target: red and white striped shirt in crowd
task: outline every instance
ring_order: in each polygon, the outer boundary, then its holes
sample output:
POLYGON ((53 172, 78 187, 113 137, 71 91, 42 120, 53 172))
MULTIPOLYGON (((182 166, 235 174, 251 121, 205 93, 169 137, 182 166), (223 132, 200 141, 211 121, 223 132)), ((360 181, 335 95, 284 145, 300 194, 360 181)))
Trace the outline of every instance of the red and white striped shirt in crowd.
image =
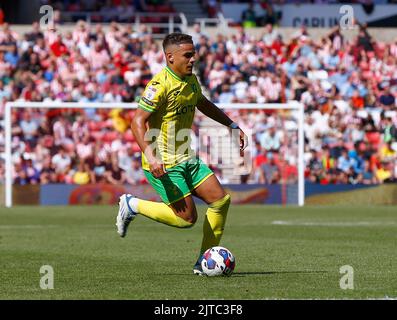
POLYGON ((89 32, 87 30, 77 29, 78 30, 74 30, 72 34, 72 38, 75 43, 79 43, 81 41, 85 41, 83 40, 87 37, 89 37, 89 32))
POLYGON ((268 77, 262 82, 262 88, 268 101, 274 101, 279 99, 282 87, 280 82, 276 81, 272 81, 272 79, 268 77))
POLYGON ((57 41, 58 36, 57 32, 51 29, 52 30, 46 30, 44 33, 44 37, 46 45, 48 46, 52 45, 55 41, 57 41))
POLYGON ((390 54, 395 57, 397 57, 397 39, 396 42, 391 44, 390 47, 390 54))

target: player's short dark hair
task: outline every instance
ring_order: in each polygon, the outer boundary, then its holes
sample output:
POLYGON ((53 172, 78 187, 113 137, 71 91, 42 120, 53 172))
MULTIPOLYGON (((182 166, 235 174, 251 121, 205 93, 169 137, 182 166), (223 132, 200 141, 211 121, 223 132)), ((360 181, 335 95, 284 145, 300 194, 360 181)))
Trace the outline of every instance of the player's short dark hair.
POLYGON ((187 43, 189 44, 193 44, 193 41, 191 36, 187 34, 179 33, 171 33, 166 36, 163 41, 163 50, 165 51, 168 46, 173 45, 178 45, 187 43))

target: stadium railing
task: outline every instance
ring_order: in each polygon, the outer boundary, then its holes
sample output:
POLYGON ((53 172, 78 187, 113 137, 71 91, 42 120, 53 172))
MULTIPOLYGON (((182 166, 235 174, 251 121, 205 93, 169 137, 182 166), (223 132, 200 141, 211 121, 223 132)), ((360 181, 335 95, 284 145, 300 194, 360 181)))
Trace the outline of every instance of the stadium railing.
POLYGON ((219 32, 223 33, 227 33, 227 29, 229 28, 229 23, 235 22, 232 20, 234 19, 226 18, 224 17, 222 13, 218 13, 216 18, 197 18, 196 17, 195 22, 200 24, 201 31, 206 29, 208 25, 211 26, 216 26, 219 32))
MULTIPOLYGON (((130 16, 131 22, 132 20, 135 25, 136 30, 139 30, 141 23, 148 27, 149 31, 160 29, 164 29, 168 31, 166 32, 158 33, 152 32, 153 38, 160 38, 164 36, 164 34, 171 33, 175 31, 186 32, 188 27, 188 22, 186 16, 182 13, 170 13, 148 12, 138 12, 130 16), (141 20, 154 19, 160 19, 169 20, 166 22, 157 22, 143 21, 141 20)), ((106 13, 83 11, 79 11, 77 12, 66 12, 62 13, 63 18, 67 21, 72 21, 77 18, 84 20, 88 23, 92 23, 92 17, 98 17, 108 19, 112 17, 106 13)), ((102 24, 105 22, 101 22, 102 24)))

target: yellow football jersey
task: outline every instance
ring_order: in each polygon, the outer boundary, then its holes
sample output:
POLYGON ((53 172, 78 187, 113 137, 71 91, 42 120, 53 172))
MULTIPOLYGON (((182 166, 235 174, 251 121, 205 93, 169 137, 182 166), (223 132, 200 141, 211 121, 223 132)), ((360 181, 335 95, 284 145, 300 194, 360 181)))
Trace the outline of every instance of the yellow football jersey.
MULTIPOLYGON (((154 76, 152 80, 148 83, 138 103, 139 108, 152 113, 148 120, 149 128, 144 140, 152 141, 151 146, 155 150, 155 154, 160 156, 164 163, 166 168, 170 168, 193 157, 194 153, 190 145, 190 134, 197 104, 202 95, 201 88, 199 83, 195 75, 188 76, 182 79, 177 75, 167 66, 160 72, 154 76)), ((149 165, 143 152, 142 154, 142 168, 149 171, 149 165)))

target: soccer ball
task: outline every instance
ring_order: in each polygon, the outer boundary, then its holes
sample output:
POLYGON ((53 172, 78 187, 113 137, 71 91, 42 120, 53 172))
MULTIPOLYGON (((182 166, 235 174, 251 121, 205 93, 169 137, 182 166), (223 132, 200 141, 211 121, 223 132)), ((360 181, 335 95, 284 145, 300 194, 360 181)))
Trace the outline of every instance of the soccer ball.
POLYGON ((208 276, 222 276, 220 275, 230 276, 235 268, 235 258, 231 252, 226 248, 220 246, 216 246, 206 250, 203 255, 203 258, 201 262, 202 269, 204 274, 208 276))

